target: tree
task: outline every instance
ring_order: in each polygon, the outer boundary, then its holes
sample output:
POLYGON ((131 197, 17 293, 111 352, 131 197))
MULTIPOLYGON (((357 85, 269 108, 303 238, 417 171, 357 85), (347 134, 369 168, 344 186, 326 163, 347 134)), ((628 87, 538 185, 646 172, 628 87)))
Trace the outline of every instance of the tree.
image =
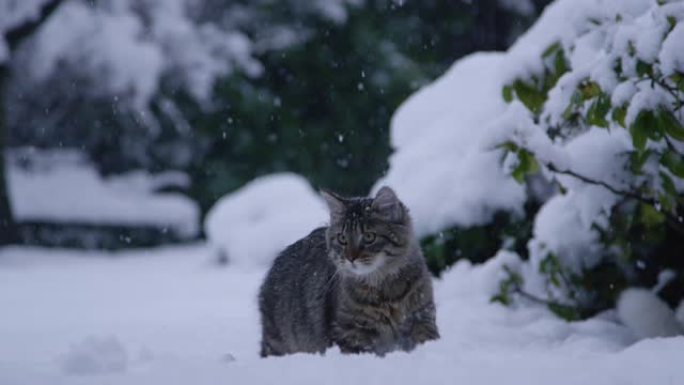
MULTIPOLYGON (((18 240, 17 231, 11 208, 4 161, 5 161, 5 155, 4 151, 7 139, 5 113, 3 99, 5 86, 10 76, 10 65, 8 60, 2 61, 0 57, 0 245, 4 245, 16 242, 18 240)), ((35 32, 56 10, 62 2, 62 0, 51 0, 39 5, 38 17, 28 18, 4 31, 0 31, 3 34, 1 39, 6 46, 7 51, 6 56, 11 57, 12 53, 25 41, 32 36, 35 32)))
MULTIPOLYGON (((30 34, 22 33, 22 43, 12 38, 12 58, 4 66, 2 107, 6 113, 2 130, 9 130, 9 140, 2 142, 14 146, 28 145, 46 148, 65 147, 77 148, 89 154, 104 175, 139 168, 155 171, 184 168, 194 158, 197 144, 193 139, 193 131, 178 105, 179 101, 188 102, 203 110, 211 107, 211 96, 215 79, 236 72, 243 72, 248 78, 260 75, 262 65, 251 57, 253 48, 250 38, 234 28, 232 21, 216 18, 216 14, 198 12, 212 0, 168 0, 100 2, 73 0, 54 8, 30 29, 30 34)), ((15 239, 5 185, 2 217, 7 231, 3 231, 8 240, 15 239)), ((23 10, 25 3, 10 2, 2 17, 23 10)))
POLYGON ((71 1, 13 57, 13 73, 6 92, 11 146, 70 147, 85 151, 105 175, 143 168, 153 172, 170 169, 188 171, 193 179, 192 197, 206 210, 220 197, 261 174, 287 170, 303 174, 317 187, 327 187, 349 194, 364 194, 386 168, 390 147, 387 133, 392 112, 409 94, 445 70, 455 58, 476 50, 505 49, 521 26, 530 22, 534 14, 519 14, 504 6, 512 1, 488 0, 465 2, 366 0, 289 0, 278 2, 267 0, 164 0, 101 2, 71 1))
MULTIPOLYGON (((208 114, 186 114, 197 117, 191 123, 209 144, 203 160, 192 169, 194 196, 206 210, 218 198, 260 175, 283 171, 293 171, 303 175, 317 187, 323 187, 351 195, 364 195, 386 169, 390 153, 389 124, 393 112, 410 94, 446 70, 456 58, 477 50, 499 50, 507 47, 518 30, 532 21, 535 14, 521 15, 502 6, 500 0, 486 0, 470 2, 366 0, 362 5, 350 8, 343 23, 309 15, 294 15, 309 35, 307 39, 279 50, 270 50, 256 55, 266 70, 263 76, 248 81, 238 76, 229 77, 219 82, 214 96, 220 108, 208 114)), ((271 4, 269 24, 280 24, 288 17, 288 7, 276 2, 271 4)), ((243 25, 248 30, 258 30, 260 23, 243 25)))

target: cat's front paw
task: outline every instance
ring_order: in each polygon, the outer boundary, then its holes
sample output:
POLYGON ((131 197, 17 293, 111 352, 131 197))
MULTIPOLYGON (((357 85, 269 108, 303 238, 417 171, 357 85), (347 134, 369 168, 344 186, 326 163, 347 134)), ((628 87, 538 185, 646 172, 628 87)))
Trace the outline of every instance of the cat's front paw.
POLYGON ((351 330, 345 330, 339 334, 336 342, 339 347, 341 352, 345 354, 351 354, 370 353, 374 352, 376 333, 370 330, 360 329, 353 329, 351 330))
POLYGON ((373 351, 369 346, 365 345, 348 344, 344 343, 338 343, 340 350, 343 354, 355 354, 372 353, 373 351))
POLYGON ((415 326, 411 331, 409 337, 416 345, 427 341, 440 339, 439 331, 434 323, 423 323, 415 326))
POLYGON ((411 351, 418 345, 431 340, 436 340, 440 338, 438 330, 434 323, 421 323, 413 326, 407 333, 403 335, 399 342, 401 349, 405 351, 411 351))

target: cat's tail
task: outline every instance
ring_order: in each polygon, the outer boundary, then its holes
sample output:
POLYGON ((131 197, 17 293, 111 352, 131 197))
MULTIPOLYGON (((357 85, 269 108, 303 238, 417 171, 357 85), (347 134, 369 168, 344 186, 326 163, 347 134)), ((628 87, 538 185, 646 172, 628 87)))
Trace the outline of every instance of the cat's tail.
POLYGON ((683 300, 675 313, 669 306, 654 293, 650 290, 641 288, 629 288, 622 292, 617 303, 617 313, 620 320, 639 338, 668 337, 680 335, 684 335, 684 302, 683 300))

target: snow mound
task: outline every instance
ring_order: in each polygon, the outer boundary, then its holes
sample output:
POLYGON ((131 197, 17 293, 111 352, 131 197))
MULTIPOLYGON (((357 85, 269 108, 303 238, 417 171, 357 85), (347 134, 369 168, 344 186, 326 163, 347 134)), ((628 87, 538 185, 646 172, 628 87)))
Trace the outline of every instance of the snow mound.
POLYGON ((171 185, 188 185, 187 175, 180 173, 165 173, 154 175, 141 171, 104 179, 81 152, 64 150, 46 151, 19 149, 11 152, 7 177, 13 212, 18 221, 44 221, 62 223, 150 226, 167 229, 181 236, 189 238, 196 236, 199 230, 199 208, 192 200, 180 194, 155 192, 161 187, 171 185))
POLYGON ((675 311, 675 317, 680 324, 680 325, 684 325, 684 300, 682 300, 679 305, 675 311))
POLYGON ((667 304, 660 299, 653 293, 646 289, 631 288, 624 291, 619 298, 617 305, 617 311, 620 319, 627 326, 640 338, 669 337, 680 335, 684 333, 684 329, 678 322, 673 311, 669 308, 667 304))
POLYGON ((269 265, 281 250, 290 244, 305 236, 314 229, 327 223, 329 215, 323 201, 303 177, 289 173, 281 173, 257 178, 239 190, 220 199, 208 213, 205 223, 205 229, 209 242, 232 262, 243 265, 269 265))
POLYGON ((64 373, 77 375, 94 374, 125 372, 128 366, 129 360, 129 356, 126 350, 116 337, 111 336, 107 337, 102 337, 90 336, 79 342, 72 345, 67 353, 61 357, 61 367, 64 373))
POLYGON ((389 185, 394 189, 410 209, 419 236, 435 232, 451 225, 471 226, 488 222, 497 210, 520 211, 525 198, 524 189, 501 170, 499 152, 482 144, 487 134, 487 125, 492 118, 502 114, 506 107, 500 93, 506 79, 500 75, 500 68, 505 65, 505 55, 497 53, 479 53, 460 60, 443 76, 408 99, 397 111, 392 119, 391 140, 395 152, 389 160, 390 166, 388 174, 376 184, 376 189, 383 185, 389 185))

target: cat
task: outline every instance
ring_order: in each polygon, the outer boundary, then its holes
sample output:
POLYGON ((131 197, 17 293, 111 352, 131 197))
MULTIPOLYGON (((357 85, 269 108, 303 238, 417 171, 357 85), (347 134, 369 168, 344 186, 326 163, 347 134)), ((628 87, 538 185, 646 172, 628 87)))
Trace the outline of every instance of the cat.
POLYGON ((418 243, 415 238, 408 210, 390 187, 382 187, 373 198, 345 198, 329 192, 321 192, 330 210, 330 226, 316 229, 307 236, 286 248, 275 260, 260 289, 259 299, 262 327, 261 357, 278 356, 300 352, 311 353, 324 353, 330 346, 337 345, 342 353, 374 353, 380 356, 395 350, 411 351, 418 344, 439 338, 431 277, 418 243))

